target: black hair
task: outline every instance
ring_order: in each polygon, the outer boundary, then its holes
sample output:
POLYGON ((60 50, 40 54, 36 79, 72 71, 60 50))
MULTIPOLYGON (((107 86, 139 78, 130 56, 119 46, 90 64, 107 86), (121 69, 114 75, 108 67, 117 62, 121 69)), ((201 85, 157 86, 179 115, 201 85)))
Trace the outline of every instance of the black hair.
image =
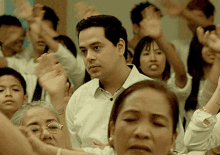
POLYGON ((22 75, 20 73, 13 69, 8 67, 0 67, 0 77, 1 77, 5 75, 9 75, 13 76, 18 80, 19 80, 23 88, 24 94, 25 96, 27 92, 26 91, 26 82, 22 75))
POLYGON ((160 9, 158 8, 153 4, 147 1, 145 2, 143 2, 135 6, 132 10, 130 16, 132 23, 135 24, 139 25, 139 24, 143 19, 141 12, 146 8, 150 6, 154 6, 155 7, 155 11, 160 11, 160 9))
POLYGON ((192 0, 187 4, 187 8, 190 10, 200 10, 204 13, 207 18, 209 18, 209 17, 214 15, 215 9, 214 5, 208 0, 192 0))
POLYGON ((173 133, 176 133, 177 124, 179 120, 179 109, 177 96, 165 86, 162 82, 151 80, 145 80, 136 83, 132 85, 123 91, 116 99, 113 106, 110 116, 108 130, 108 139, 110 136, 110 125, 111 123, 115 124, 118 116, 120 112, 124 105, 124 103, 128 96, 129 96, 136 91, 143 90, 141 89, 151 88, 156 90, 159 92, 163 93, 166 97, 168 101, 170 104, 171 113, 173 120, 173 133))
POLYGON ((52 22, 53 24, 53 29, 56 30, 57 30, 57 27, 59 19, 55 12, 52 8, 45 6, 44 5, 43 9, 45 12, 43 19, 44 20, 48 20, 52 22))
POLYGON ((19 19, 14 16, 8 15, 3 15, 1 16, 0 17, 0 27, 4 25, 7 26, 13 26, 22 27, 22 25, 19 19))
MULTIPOLYGON (((146 46, 146 49, 150 50, 151 46, 151 45, 154 40, 148 36, 147 36, 143 38, 142 38, 137 45, 135 49, 133 60, 132 64, 133 63, 136 66, 140 73, 144 74, 142 70, 140 68, 140 59, 141 53, 146 46)), ((170 78, 170 65, 168 61, 166 60, 165 68, 162 76, 162 79, 165 81, 170 78)))
POLYGON ((121 21, 119 21, 116 17, 109 15, 98 15, 96 16, 92 16, 86 19, 81 20, 77 25, 76 28, 76 30, 78 34, 78 39, 79 37, 79 33, 83 30, 92 27, 103 27, 105 32, 105 37, 114 44, 115 47, 118 43, 121 37, 125 42, 125 49, 124 56, 126 60, 127 58, 127 35, 126 30, 122 25, 121 21))
POLYGON ((69 51, 76 57, 77 56, 77 52, 76 47, 73 41, 67 36, 63 35, 58 35, 60 36, 54 37, 54 40, 58 40, 58 42, 59 42, 66 46, 69 51))
MULTIPOLYGON (((199 88, 201 77, 202 79, 204 75, 203 66, 205 63, 202 57, 202 50, 203 46, 199 41, 196 34, 195 34, 190 44, 189 54, 188 57, 187 61, 188 73, 193 77, 192 80, 192 89, 190 94, 185 104, 185 110, 187 111, 191 110, 195 110, 198 103, 197 97, 198 97, 199 88)), ((211 31, 215 30, 215 26, 213 25, 209 26, 208 26, 203 30, 206 31, 211 31)))

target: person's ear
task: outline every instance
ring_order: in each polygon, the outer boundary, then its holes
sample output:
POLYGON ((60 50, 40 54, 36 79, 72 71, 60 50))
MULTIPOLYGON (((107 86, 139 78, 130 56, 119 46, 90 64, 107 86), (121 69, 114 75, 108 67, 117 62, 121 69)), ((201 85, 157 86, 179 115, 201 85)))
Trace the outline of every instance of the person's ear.
POLYGON ((23 103, 21 104, 25 104, 28 103, 28 95, 26 93, 23 98, 23 103))
POLYGON ((175 144, 175 141, 177 137, 178 133, 176 132, 174 133, 173 134, 171 140, 170 148, 170 152, 168 153, 172 154, 173 153, 173 149, 175 144))
POLYGON ((123 56, 125 52, 125 48, 126 44, 124 40, 125 39, 120 38, 118 44, 117 42, 118 51, 119 49, 119 54, 123 56))
POLYGON ((211 16, 207 18, 209 21, 213 22, 214 20, 214 18, 212 14, 211 16))
POLYGON ((114 136, 115 128, 115 124, 112 122, 110 122, 110 136, 108 142, 109 140, 109 145, 112 147, 114 147, 114 136))
POLYGON ((132 25, 134 33, 137 35, 139 34, 140 30, 140 26, 138 24, 134 24, 132 25))

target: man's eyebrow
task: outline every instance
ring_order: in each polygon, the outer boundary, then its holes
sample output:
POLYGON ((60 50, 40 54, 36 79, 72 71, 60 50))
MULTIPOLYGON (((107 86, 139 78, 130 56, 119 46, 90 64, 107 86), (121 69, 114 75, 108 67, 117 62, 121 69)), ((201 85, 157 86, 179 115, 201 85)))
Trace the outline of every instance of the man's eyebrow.
MULTIPOLYGON (((102 44, 102 42, 98 41, 92 43, 88 46, 93 46, 98 44, 102 44)), ((80 49, 86 48, 83 46, 79 46, 80 49)))

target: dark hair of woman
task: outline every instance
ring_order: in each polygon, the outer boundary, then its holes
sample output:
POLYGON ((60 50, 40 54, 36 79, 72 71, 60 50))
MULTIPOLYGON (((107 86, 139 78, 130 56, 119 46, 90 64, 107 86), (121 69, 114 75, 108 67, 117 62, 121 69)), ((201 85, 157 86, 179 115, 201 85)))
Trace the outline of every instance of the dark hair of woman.
MULTIPOLYGON (((137 45, 135 49, 133 61, 132 63, 136 66, 140 73, 144 74, 140 68, 140 59, 141 53, 145 47, 146 45, 146 49, 149 50, 151 49, 151 45, 154 40, 151 38, 147 36, 143 38, 142 38, 137 45)), ((170 78, 170 65, 166 59, 166 64, 162 77, 163 81, 165 81, 170 78)))
MULTIPOLYGON (((203 46, 199 41, 196 35, 197 34, 195 34, 191 42, 189 52, 187 63, 188 69, 188 73, 193 77, 192 80, 192 88, 191 93, 187 100, 186 101, 185 106, 185 110, 187 111, 191 110, 195 110, 198 103, 197 96, 198 98, 198 96, 200 81, 203 77, 204 79, 204 74, 203 67, 206 63, 204 61, 202 57, 202 50, 203 46)), ((212 25, 204 28, 204 31, 211 31, 215 30, 215 26, 213 25, 212 25)))

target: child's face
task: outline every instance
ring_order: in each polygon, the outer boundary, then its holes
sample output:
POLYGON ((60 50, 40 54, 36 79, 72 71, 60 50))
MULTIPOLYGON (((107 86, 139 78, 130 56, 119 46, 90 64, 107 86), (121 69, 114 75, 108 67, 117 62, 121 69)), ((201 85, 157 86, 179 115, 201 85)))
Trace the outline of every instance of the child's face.
POLYGON ((24 91, 22 86, 19 80, 13 76, 11 75, 5 75, 0 77, 0 111, 2 111, 4 113, 15 113, 22 105, 23 104, 27 103, 27 95, 24 94, 24 91))

